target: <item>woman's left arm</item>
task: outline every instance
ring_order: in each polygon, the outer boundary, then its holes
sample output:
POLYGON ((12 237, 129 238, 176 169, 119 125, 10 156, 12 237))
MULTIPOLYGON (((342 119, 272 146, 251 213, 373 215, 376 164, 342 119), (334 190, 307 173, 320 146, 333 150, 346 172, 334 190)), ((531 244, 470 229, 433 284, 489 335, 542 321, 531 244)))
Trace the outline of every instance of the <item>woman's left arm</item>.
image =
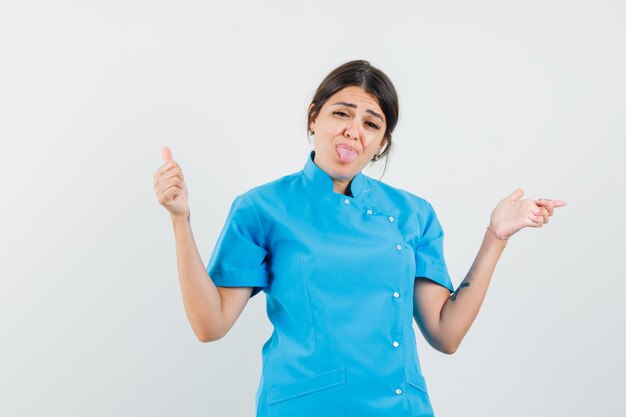
POLYGON ((524 192, 519 188, 498 203, 491 214, 489 228, 485 231, 480 249, 464 280, 451 295, 446 288, 428 279, 416 278, 414 290, 414 316, 419 327, 428 342, 439 351, 450 354, 456 351, 477 315, 486 294, 488 286, 498 261, 508 241, 508 238, 524 227, 541 227, 549 221, 549 217, 553 215, 554 209, 566 205, 565 201, 541 199, 535 200, 521 199, 524 192))

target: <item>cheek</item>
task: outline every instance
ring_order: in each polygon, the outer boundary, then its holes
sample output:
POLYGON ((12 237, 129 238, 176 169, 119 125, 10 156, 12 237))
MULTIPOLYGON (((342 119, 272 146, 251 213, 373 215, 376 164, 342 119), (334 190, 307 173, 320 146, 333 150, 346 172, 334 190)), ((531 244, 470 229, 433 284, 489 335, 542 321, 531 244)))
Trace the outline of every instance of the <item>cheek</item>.
POLYGON ((343 133, 344 125, 340 122, 332 120, 324 120, 323 123, 318 123, 318 128, 320 131, 332 136, 343 133))
POLYGON ((367 143, 367 146, 375 147, 379 147, 379 146, 383 141, 383 133, 379 133, 378 131, 374 132, 375 131, 370 131, 365 134, 364 138, 367 143))

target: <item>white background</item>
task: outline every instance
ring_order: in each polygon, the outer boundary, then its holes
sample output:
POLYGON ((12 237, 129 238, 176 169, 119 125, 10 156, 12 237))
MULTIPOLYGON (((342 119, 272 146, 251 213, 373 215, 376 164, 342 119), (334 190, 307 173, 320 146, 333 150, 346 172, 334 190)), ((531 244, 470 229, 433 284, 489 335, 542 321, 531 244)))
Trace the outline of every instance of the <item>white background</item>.
MULTIPOLYGON (((226 2, 188 1, 1 1, 0 14, 1 253, 0 276, 0 416, 252 416, 261 363, 261 346, 271 333, 263 292, 251 300, 231 332, 215 343, 199 343, 186 319, 178 281, 173 233, 168 213, 156 200, 151 175, 161 164, 161 146, 168 145, 187 178, 194 236, 206 265, 235 195, 302 168, 311 149, 306 137, 306 108, 319 82, 335 67, 351 59, 366 59, 389 75, 400 94, 400 121, 394 135, 395 148, 382 181, 430 200, 446 232, 445 255, 455 288, 463 280, 477 252, 493 206, 519 186, 527 197, 567 200, 543 228, 524 229, 512 237, 498 265, 480 313, 455 355, 443 355, 429 346, 415 326, 420 360, 437 416, 623 416, 625 329, 624 277, 626 222, 626 4, 622 1, 529 1, 226 2)), ((366 169, 365 173, 379 179, 384 162, 366 169)))

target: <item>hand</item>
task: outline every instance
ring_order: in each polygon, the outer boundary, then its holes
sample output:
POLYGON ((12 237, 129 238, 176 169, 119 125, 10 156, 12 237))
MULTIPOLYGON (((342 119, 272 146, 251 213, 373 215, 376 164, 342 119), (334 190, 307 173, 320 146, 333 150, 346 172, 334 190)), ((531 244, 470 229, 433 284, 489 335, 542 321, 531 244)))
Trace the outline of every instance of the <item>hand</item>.
POLYGON ((158 202, 164 206, 170 213, 174 217, 185 217, 189 214, 188 199, 188 194, 182 171, 178 164, 173 160, 171 150, 167 147, 162 147, 162 156, 165 163, 155 171, 153 176, 154 182, 154 188, 158 202))
POLYGON ((520 230, 525 227, 541 227, 549 221, 549 217, 553 215, 555 208, 567 205, 565 201, 559 200, 541 199, 537 200, 521 199, 524 193, 523 189, 517 188, 514 192, 499 202, 492 212, 490 218, 490 227, 501 237, 508 238, 520 230))

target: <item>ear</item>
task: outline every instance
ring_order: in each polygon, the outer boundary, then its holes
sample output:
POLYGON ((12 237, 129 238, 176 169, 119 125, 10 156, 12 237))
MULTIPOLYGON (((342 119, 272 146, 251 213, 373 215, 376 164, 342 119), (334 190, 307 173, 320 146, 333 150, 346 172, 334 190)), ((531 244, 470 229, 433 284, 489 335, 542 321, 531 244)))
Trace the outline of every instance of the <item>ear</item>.
MULTIPOLYGON (((314 131, 315 131, 314 126, 315 125, 315 121, 316 117, 314 118, 309 123, 309 130, 314 131)), ((313 103, 312 102, 309 106, 308 111, 309 112, 315 107, 313 103)))
POLYGON ((387 142, 387 138, 383 138, 383 139, 380 145, 380 148, 384 147, 387 142))

